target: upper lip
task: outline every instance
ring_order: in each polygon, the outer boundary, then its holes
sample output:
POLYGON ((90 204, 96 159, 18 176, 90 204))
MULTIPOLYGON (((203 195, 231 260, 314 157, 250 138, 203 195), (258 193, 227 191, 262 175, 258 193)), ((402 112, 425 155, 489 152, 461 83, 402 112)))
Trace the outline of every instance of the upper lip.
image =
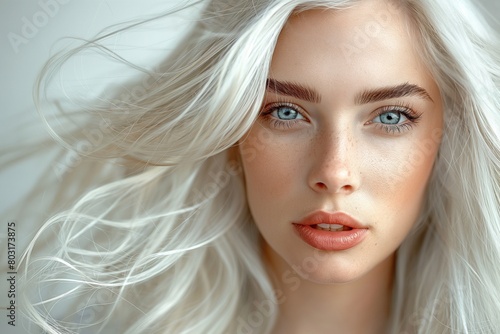
POLYGON ((294 224, 306 225, 329 224, 338 224, 343 225, 349 227, 353 229, 363 229, 367 228, 355 219, 349 215, 345 213, 341 212, 330 213, 323 211, 317 211, 310 214, 298 222, 294 222, 294 224))

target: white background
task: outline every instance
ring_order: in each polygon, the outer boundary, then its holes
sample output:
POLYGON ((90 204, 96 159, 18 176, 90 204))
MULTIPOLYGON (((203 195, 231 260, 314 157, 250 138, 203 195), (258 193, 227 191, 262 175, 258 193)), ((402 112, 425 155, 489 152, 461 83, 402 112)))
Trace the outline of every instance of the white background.
MULTIPOLYGON (((44 130, 39 121, 32 100, 32 89, 35 78, 44 63, 55 50, 67 45, 67 41, 56 43, 59 38, 69 36, 76 36, 90 39, 104 27, 135 18, 147 17, 161 13, 178 4, 183 4, 187 0, 126 0, 116 1, 94 0, 58 0, 0 0, 0 145, 17 142, 44 130), (25 40, 26 44, 14 46, 8 38, 14 34, 22 37, 27 21, 34 23, 38 18, 40 27, 25 40), (49 10, 51 14, 45 22, 41 12, 46 11, 41 4, 58 3, 49 10), (23 122, 30 120, 39 126, 31 127, 24 127, 23 122)), ((129 54, 132 59, 144 64, 163 58, 191 18, 195 18, 196 11, 191 12, 187 11, 163 21, 160 26, 138 35, 116 37, 114 42, 118 45, 135 45, 137 49, 131 49, 129 54), (146 47, 150 52, 140 52, 146 47)), ((43 160, 35 162, 31 161, 6 170, 0 167, 0 215, 3 209, 16 202, 21 195, 29 189, 30 185, 37 177, 41 165, 49 163, 43 160)), ((97 67, 95 71, 110 80, 94 81, 89 89, 102 90, 109 82, 125 79, 111 69, 97 67)), ((0 333, 25 333, 19 326, 15 330, 6 324, 5 311, 0 309, 0 333)), ((500 17, 500 0, 481 0, 493 16, 500 17)), ((3 308, 6 299, 5 274, 0 272, 0 304, 3 308)), ((4 248, 6 221, 16 217, 0 217, 0 242, 4 248)), ((18 235, 19 242, 24 243, 23 236, 18 235)), ((27 231, 23 231, 26 240, 27 231)))
MULTIPOLYGON (((149 18, 168 11, 177 6, 187 4, 188 0, 124 0, 118 1, 90 0, 30 0, 0 0, 0 147, 19 142, 26 138, 45 134, 45 130, 35 109, 32 97, 33 84, 38 73, 47 59, 57 51, 68 45, 75 45, 74 41, 65 40, 57 41, 63 37, 78 37, 90 39, 106 27, 131 20, 149 18), (12 34, 22 37, 29 36, 22 44, 11 43, 12 34), (26 20, 35 25, 36 30, 28 30, 26 20), (26 126, 27 121, 31 121, 32 126, 26 126), (52 3, 50 8, 42 4, 52 3)), ((155 64, 167 54, 178 39, 196 17, 197 9, 193 8, 138 29, 136 33, 122 34, 112 38, 107 44, 119 48, 131 61, 147 68, 149 64, 155 64)), ((38 158, 38 160, 28 160, 7 170, 0 165, 0 241, 1 251, 0 266, 3 270, 6 261, 4 249, 6 245, 7 222, 19 218, 7 216, 4 211, 28 191, 43 169, 50 166, 50 159, 38 158)), ((65 73, 65 78, 76 78, 77 86, 85 90, 99 92, 107 86, 128 79, 108 63, 104 64, 96 62, 96 68, 92 70, 92 61, 77 56, 75 73, 65 73), (82 78, 92 77, 92 72, 101 79, 84 82, 82 78)), ((5 307, 8 304, 6 274, 0 271, 0 334, 28 333, 19 322, 21 315, 17 314, 16 328, 8 326, 5 307)), ((25 222, 18 222, 17 239, 18 257, 35 231, 25 222)), ((35 219, 29 224, 40 224, 42 219, 35 219)), ((31 208, 27 207, 22 209, 29 212, 31 208)))

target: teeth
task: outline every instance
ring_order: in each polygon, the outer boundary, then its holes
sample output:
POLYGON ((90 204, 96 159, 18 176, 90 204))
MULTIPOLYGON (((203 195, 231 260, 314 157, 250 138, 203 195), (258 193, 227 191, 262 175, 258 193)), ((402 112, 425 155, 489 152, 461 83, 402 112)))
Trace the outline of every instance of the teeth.
POLYGON ((316 228, 321 230, 336 231, 342 231, 344 228, 344 226, 340 224, 318 224, 317 223, 316 228))

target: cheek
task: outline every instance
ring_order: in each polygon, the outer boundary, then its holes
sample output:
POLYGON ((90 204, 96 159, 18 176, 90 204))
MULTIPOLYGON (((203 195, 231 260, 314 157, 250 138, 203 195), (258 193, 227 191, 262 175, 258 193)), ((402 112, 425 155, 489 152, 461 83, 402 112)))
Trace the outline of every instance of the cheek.
POLYGON ((240 144, 240 154, 245 172, 245 177, 249 201, 261 197, 270 197, 279 198, 288 193, 292 185, 289 181, 297 171, 297 164, 295 161, 299 152, 291 152, 289 147, 281 143, 263 139, 262 131, 257 131, 250 134, 246 140, 240 144))
POLYGON ((266 130, 253 129, 246 138, 239 146, 241 159, 243 165, 246 188, 249 206, 256 221, 266 221, 281 211, 292 198, 296 192, 294 190, 300 180, 300 168, 301 151, 296 147, 292 150, 290 144, 285 143, 269 138, 265 135, 266 130))
POLYGON ((440 140, 437 136, 433 137, 431 132, 425 132, 420 135, 408 139, 408 143, 403 143, 398 154, 392 154, 390 158, 385 161, 379 161, 381 170, 380 177, 381 182, 374 183, 378 190, 373 192, 377 194, 385 214, 393 217, 393 221, 406 222, 409 226, 417 219, 425 196, 426 187, 432 171, 440 140))

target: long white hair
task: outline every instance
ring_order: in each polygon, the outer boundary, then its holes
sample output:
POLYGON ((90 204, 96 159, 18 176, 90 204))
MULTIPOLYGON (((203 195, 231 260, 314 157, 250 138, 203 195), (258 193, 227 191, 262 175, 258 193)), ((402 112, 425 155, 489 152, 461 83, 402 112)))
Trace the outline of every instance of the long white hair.
MULTIPOLYGON (((123 333, 269 333, 277 315, 278 303, 260 258, 259 236, 247 206, 242 171, 232 150, 258 117, 264 95, 272 54, 280 32, 291 13, 318 7, 341 9, 357 3, 349 0, 211 0, 204 9, 197 23, 176 49, 153 73, 149 73, 131 86, 148 84, 146 94, 124 101, 109 99, 106 104, 89 104, 84 111, 86 123, 72 122, 72 131, 62 132, 52 129, 52 135, 68 148, 85 147, 85 158, 61 178, 60 187, 75 178, 92 179, 95 185, 65 210, 53 215, 43 226, 24 254, 22 271, 23 312, 48 333, 84 332, 123 333), (43 239, 52 234, 54 250, 43 256, 36 251, 43 239)), ((441 145, 429 186, 424 209, 419 220, 398 251, 390 333, 500 333, 500 327, 500 127, 500 41, 470 0, 402 0, 391 2, 410 17, 409 31, 418 35, 418 50, 438 83, 444 102, 445 125, 441 145)), ((106 51, 100 44, 106 35, 49 61, 37 83, 35 97, 43 96, 45 84, 67 58, 91 46, 106 51)), ((265 148, 255 142, 253 154, 265 148)), ((417 158, 407 168, 419 168, 417 158)))

